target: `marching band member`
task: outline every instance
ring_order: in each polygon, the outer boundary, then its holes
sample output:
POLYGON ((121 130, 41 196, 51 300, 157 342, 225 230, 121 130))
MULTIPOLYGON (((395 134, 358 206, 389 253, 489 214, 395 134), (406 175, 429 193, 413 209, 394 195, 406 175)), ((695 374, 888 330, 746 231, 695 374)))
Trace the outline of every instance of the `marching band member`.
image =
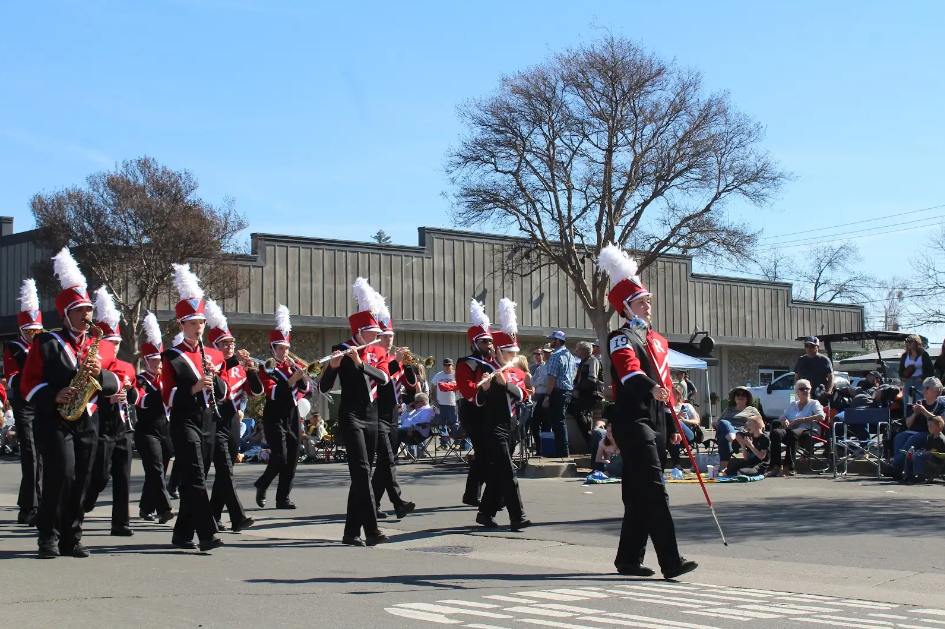
POLYGON ((504 499, 510 518, 511 530, 520 531, 532 525, 531 521, 526 518, 510 447, 511 433, 515 426, 516 405, 528 398, 525 373, 518 368, 507 366, 518 355, 516 304, 505 297, 499 301, 499 312, 502 331, 494 333, 493 338, 497 357, 490 363, 496 375, 479 387, 476 393, 476 404, 484 408, 483 418, 485 426, 482 442, 487 449, 488 457, 489 480, 495 488, 481 502, 476 522, 488 528, 498 527, 495 516, 499 508, 499 499, 504 499))
POLYGON ((353 288, 360 311, 348 317, 353 339, 333 347, 333 356, 319 382, 319 390, 326 394, 330 392, 336 380, 340 379, 342 389, 338 420, 344 438, 351 481, 344 534, 342 540, 344 544, 356 546, 373 546, 390 540, 378 527, 376 513, 377 509, 371 485, 371 474, 377 441, 378 421, 377 392, 379 386, 386 385, 390 379, 382 362, 384 354, 355 348, 375 341, 381 331, 374 314, 383 310, 383 299, 371 288, 366 279, 358 277, 353 288), (363 540, 360 536, 362 528, 366 536, 363 540))
POLYGON ((90 553, 82 543, 83 501, 89 482, 97 444, 98 398, 117 394, 121 388, 118 378, 103 367, 97 351, 98 337, 91 333, 93 305, 88 296, 86 280, 68 249, 64 249, 54 257, 54 271, 63 288, 55 300, 56 309, 63 322, 62 332, 41 332, 34 339, 19 381, 20 395, 35 409, 34 434, 38 451, 43 460, 43 493, 36 518, 40 558, 55 558, 62 554, 86 558, 90 553), (73 386, 73 379, 80 371, 98 382, 102 389, 94 394, 90 384, 81 390, 73 386), (86 395, 88 399, 76 421, 68 421, 60 411, 59 405, 76 405, 86 401, 86 395))
POLYGON ((17 501, 19 509, 17 520, 19 524, 33 525, 41 495, 42 461, 37 454, 33 432, 33 405, 26 403, 19 390, 18 377, 24 366, 35 335, 41 331, 43 327, 36 282, 32 278, 24 280, 21 289, 21 311, 18 315, 19 338, 7 342, 4 349, 3 366, 10 390, 10 402, 13 411, 17 436, 20 446, 22 476, 17 501))
POLYGON ((139 504, 139 517, 149 521, 156 519, 152 514, 157 513, 157 521, 163 524, 171 520, 174 516, 164 481, 165 474, 173 452, 169 431, 167 410, 164 405, 161 375, 163 345, 160 327, 154 314, 148 311, 142 325, 146 340, 140 347, 144 370, 137 376, 137 384, 140 394, 136 402, 137 421, 134 433, 135 446, 141 459, 145 477, 139 504))
POLYGON ((457 387, 462 398, 458 405, 459 420, 462 428, 472 443, 475 455, 469 465, 465 491, 462 500, 464 504, 477 507, 481 505, 480 494, 485 483, 487 495, 494 490, 492 483, 487 482, 489 477, 488 448, 485 442, 486 430, 485 410, 478 400, 478 384, 484 376, 495 369, 493 362, 495 355, 493 337, 490 331, 490 318, 485 314, 484 305, 473 299, 470 304, 470 312, 473 324, 467 331, 467 335, 472 353, 468 356, 459 359, 456 374, 457 387))
POLYGON ((122 339, 119 328, 120 314, 106 288, 102 286, 96 292, 96 324, 102 332, 102 342, 100 354, 108 357, 105 366, 116 375, 121 383, 121 389, 116 395, 102 398, 99 405, 99 440, 89 486, 84 502, 85 513, 92 511, 100 494, 106 487, 111 477, 113 495, 111 521, 111 535, 128 537, 135 534, 129 525, 130 481, 133 452, 132 440, 133 436, 129 405, 135 405, 139 396, 134 367, 128 363, 117 359, 116 355, 122 339))
POLYGON ((608 344, 616 414, 612 420, 613 437, 624 458, 622 493, 625 510, 615 565, 620 574, 636 576, 652 576, 655 572, 642 564, 648 538, 652 539, 664 578, 671 579, 694 570, 698 565, 681 557, 679 553, 662 468, 667 443, 680 444, 681 436, 665 404, 672 404, 672 385, 668 360, 669 342, 651 328, 650 294, 637 276, 637 264, 623 251, 612 244, 601 250, 598 267, 609 275, 613 284, 608 296, 610 303, 627 321, 608 336, 608 344))
POLYGON ((301 438, 301 419, 298 410, 298 401, 310 392, 311 387, 302 368, 289 359, 291 326, 289 308, 280 304, 275 313, 276 327, 269 334, 271 352, 276 365, 271 372, 260 374, 266 398, 263 416, 263 429, 270 453, 266 469, 255 483, 257 505, 261 508, 265 507, 267 490, 274 478, 279 477, 276 494, 276 509, 296 509, 295 505, 289 498, 297 467, 301 438))
POLYGON ((223 545, 223 541, 216 536, 217 530, 206 488, 205 462, 212 460, 218 410, 217 401, 224 399, 228 392, 225 382, 216 373, 223 364, 223 357, 216 349, 203 347, 202 338, 206 322, 203 298, 204 294, 197 277, 191 272, 188 264, 174 265, 175 284, 180 296, 175 308, 176 317, 183 335, 182 341, 164 352, 161 376, 164 402, 170 412, 170 430, 176 458, 175 465, 180 467, 180 504, 171 544, 181 548, 192 549, 196 547, 193 538, 195 531, 199 539, 199 549, 205 552, 223 545))
POLYGON ((383 361, 390 378, 389 383, 378 386, 377 400, 378 412, 378 428, 377 459, 372 478, 372 489, 377 509, 378 518, 386 518, 387 514, 380 510, 380 502, 386 490, 399 520, 403 518, 415 509, 415 502, 403 500, 396 475, 397 429, 399 418, 400 395, 399 390, 405 375, 404 362, 405 348, 393 348, 394 331, 388 308, 385 303, 383 311, 379 313, 380 341, 376 347, 386 354, 383 361))
POLYGON ((209 330, 207 339, 223 356, 225 365, 220 375, 226 381, 230 395, 218 405, 221 416, 217 422, 213 460, 215 472, 211 496, 211 507, 219 530, 225 530, 221 522, 224 506, 229 512, 232 532, 239 532, 255 524, 254 520, 248 517, 236 492, 233 480, 234 474, 233 467, 239 447, 239 426, 241 419, 241 412, 249 398, 263 394, 264 390, 255 362, 247 356, 237 356, 235 339, 229 330, 227 321, 220 307, 212 300, 207 300, 205 308, 209 330))

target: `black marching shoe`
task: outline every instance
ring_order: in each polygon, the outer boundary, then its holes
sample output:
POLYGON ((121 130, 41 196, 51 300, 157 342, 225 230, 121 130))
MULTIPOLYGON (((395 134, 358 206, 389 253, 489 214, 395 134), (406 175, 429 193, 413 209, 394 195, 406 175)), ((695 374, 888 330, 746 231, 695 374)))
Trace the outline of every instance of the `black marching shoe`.
POLYGON ((218 531, 219 531, 223 532, 228 530, 221 520, 216 520, 216 524, 218 531))
POLYGON ((152 513, 146 512, 143 510, 139 510, 139 518, 146 521, 155 521, 155 517, 152 513))
POLYGON ((176 500, 180 498, 178 488, 168 485, 167 490, 169 497, 176 500))
POLYGON ((125 525, 120 527, 113 527, 110 532, 110 536, 114 536, 129 537, 134 536, 134 532, 129 526, 125 525))
POLYGON ((256 503, 260 509, 266 507, 266 489, 256 487, 256 503))
POLYGON ((526 518, 522 518, 511 521, 511 530, 515 532, 521 531, 533 525, 532 521, 526 518))
POLYGON ((237 533, 243 530, 251 527, 255 524, 255 520, 249 517, 245 517, 240 521, 231 525, 231 532, 237 533))
POLYGON ((81 542, 77 542, 73 547, 69 553, 72 557, 79 558, 86 558, 90 556, 90 552, 81 542))
POLYGON ((395 508, 396 515, 398 519, 402 519, 415 510, 416 506, 414 502, 410 501, 402 502, 400 506, 395 508))
POLYGON ((386 519, 390 516, 387 513, 377 508, 376 513, 376 518, 379 519, 386 519))
POLYGON ((486 528, 494 529, 499 527, 494 517, 489 516, 480 512, 476 517, 476 523, 481 525, 486 528))
POLYGON ((288 499, 286 499, 281 501, 277 501, 276 506, 277 509, 293 510, 297 508, 294 502, 288 499))
POLYGON ((684 574, 694 571, 699 566, 696 562, 688 560, 680 556, 680 562, 677 567, 668 571, 664 571, 663 574, 664 579, 669 580, 674 579, 684 574))
POLYGON ((462 499, 462 503, 468 506, 475 507, 480 507, 480 500, 477 498, 470 498, 465 495, 462 499))
POLYGON ((22 511, 18 513, 17 520, 17 524, 27 524, 28 512, 22 512, 22 511))
POLYGON ((616 566, 617 572, 622 575, 627 576, 647 577, 651 577, 655 575, 655 571, 645 566, 638 564, 622 564, 616 566))
POLYGON ((158 523, 163 524, 168 522, 175 517, 175 513, 171 510, 159 515, 157 519, 158 523))
POLYGON ((358 536, 343 536, 342 543, 346 545, 361 547, 365 546, 364 541, 358 536))
POLYGON ((192 540, 188 540, 180 539, 172 537, 171 544, 178 548, 189 550, 197 550, 197 544, 192 540))
POLYGON ((60 557, 60 551, 58 545, 57 540, 49 538, 44 539, 40 539, 38 546, 38 555, 40 559, 48 559, 60 557))
POLYGON ((365 546, 375 546, 379 544, 388 543, 390 540, 388 536, 380 531, 365 536, 365 546))
POLYGON ((214 536, 206 540, 200 540, 199 545, 199 550, 202 552, 208 552, 212 550, 220 547, 224 545, 223 540, 219 538, 214 536))
POLYGON ((38 510, 35 508, 28 513, 26 520, 26 524, 31 527, 36 525, 36 521, 38 513, 38 510))

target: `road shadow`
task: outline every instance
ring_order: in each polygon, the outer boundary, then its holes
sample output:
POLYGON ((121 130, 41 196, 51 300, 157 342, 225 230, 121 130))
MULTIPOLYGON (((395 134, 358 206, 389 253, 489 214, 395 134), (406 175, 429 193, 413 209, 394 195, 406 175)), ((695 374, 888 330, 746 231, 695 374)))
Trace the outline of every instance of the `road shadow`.
MULTIPOLYGON (((500 587, 508 587, 508 583, 532 581, 540 581, 544 583, 570 583, 575 581, 588 582, 620 582, 645 581, 645 579, 623 576, 616 574, 558 573, 523 574, 498 573, 466 574, 416 575, 390 575, 366 577, 350 576, 322 577, 314 577, 303 579, 247 579, 246 583, 277 585, 326 584, 364 587, 373 585, 380 586, 404 586, 417 588, 472 591, 500 587), (494 584, 476 582, 496 582, 494 584)), ((374 591, 352 590, 347 594, 382 594, 388 591, 382 589, 374 591)))

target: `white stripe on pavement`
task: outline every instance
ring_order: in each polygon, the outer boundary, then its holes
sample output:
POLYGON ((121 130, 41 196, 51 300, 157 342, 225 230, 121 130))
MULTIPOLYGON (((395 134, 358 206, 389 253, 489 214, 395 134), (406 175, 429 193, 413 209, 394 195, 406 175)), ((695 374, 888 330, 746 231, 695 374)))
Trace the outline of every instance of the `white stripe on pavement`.
POLYGON ((466 601, 450 599, 436 601, 439 603, 444 604, 473 607, 475 608, 490 609, 498 608, 501 606, 494 604, 483 603, 472 601, 466 601))
POLYGON ((621 613, 605 613, 606 616, 636 620, 657 622, 661 623, 682 629, 717 629, 716 627, 679 621, 659 619, 621 613))
POLYGON ((532 608, 536 607, 546 609, 552 609, 562 611, 572 612, 576 614, 596 614, 603 613, 602 610, 563 604, 541 603, 533 606, 532 608))
POLYGON ((463 626, 472 629, 507 629, 509 628, 492 625, 476 623, 467 624, 463 626))
POLYGON ((783 606, 777 606, 754 604, 749 604, 745 605, 740 605, 736 608, 745 610, 763 612, 776 611, 783 614, 794 615, 809 615, 809 611, 793 609, 783 606))
POLYGON ((741 617, 728 614, 696 610, 688 610, 683 613, 685 613, 723 619, 738 621, 748 621, 753 619, 747 617, 741 617))
POLYGON ((545 616, 563 618, 568 618, 576 616, 578 614, 558 610, 548 609, 544 609, 536 607, 530 607, 521 606, 519 607, 515 607, 505 608, 504 611, 523 614, 532 614, 540 616, 545 616))
POLYGON ((593 627, 585 625, 579 625, 543 619, 525 618, 527 619, 520 619, 517 621, 524 623, 561 629, 601 629, 598 627, 593 627))
POLYGON ((402 603, 400 604, 395 604, 395 607, 434 613, 447 614, 452 613, 499 619, 504 618, 513 618, 510 615, 504 614, 474 610, 458 609, 449 606, 424 603, 402 603))
POLYGON ((875 624, 866 624, 867 621, 860 621, 856 623, 818 618, 811 618, 793 617, 791 620, 810 623, 842 627, 850 627, 856 629, 887 629, 883 625, 875 624))
POLYGON ((945 616, 945 610, 933 609, 921 609, 917 610, 910 610, 914 613, 941 616, 945 616))
POLYGON ((449 618, 440 614, 435 614, 409 609, 386 608, 386 611, 394 615, 407 618, 443 624, 462 624, 462 621, 449 618))
POLYGON ((504 602, 516 603, 525 604, 529 604, 536 603, 537 601, 529 599, 518 597, 513 597, 501 595, 487 595, 482 598, 504 602))
POLYGON ((563 602, 572 602, 586 600, 592 597, 583 595, 579 595, 563 594, 555 592, 541 591, 536 591, 532 592, 520 592, 514 593, 517 595, 534 598, 563 602))
POLYGON ((582 617, 578 620, 589 620, 604 624, 633 627, 637 627, 649 629, 680 629, 674 625, 670 625, 659 619, 651 619, 653 622, 644 622, 614 618, 596 617, 582 617))
MULTIPOLYGON (((735 601, 738 597, 735 595, 725 595, 711 594, 700 591, 691 593, 695 596, 703 598, 727 601, 735 601)), ((635 585, 633 586, 617 586, 619 587, 629 589, 636 591, 641 590, 657 592, 663 594, 667 593, 667 591, 674 588, 664 588, 641 585, 635 585)), ((679 592, 680 596, 686 594, 686 592, 679 592)))
POLYGON ((894 615, 890 614, 878 613, 868 613, 867 616, 879 618, 882 618, 898 620, 908 620, 909 618, 908 616, 894 615))
POLYGON ((550 592, 568 595, 573 595, 597 599, 608 598, 611 596, 597 591, 589 591, 581 589, 572 589, 562 588, 560 589, 556 589, 550 590, 550 592))
MULTIPOLYGON (((768 611, 750 611, 732 608, 726 608, 721 608, 707 609, 703 611, 710 612, 719 613, 749 618, 762 619, 774 619, 783 617, 779 614, 773 614, 768 611)), ((685 613, 694 613, 689 611, 684 612, 685 613)))

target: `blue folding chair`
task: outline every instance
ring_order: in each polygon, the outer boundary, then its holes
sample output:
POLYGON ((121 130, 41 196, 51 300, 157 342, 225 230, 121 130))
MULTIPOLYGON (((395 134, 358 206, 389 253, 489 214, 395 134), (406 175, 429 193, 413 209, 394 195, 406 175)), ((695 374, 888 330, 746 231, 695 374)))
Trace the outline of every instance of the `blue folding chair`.
POLYGON ((842 419, 838 414, 833 424, 831 446, 834 464, 834 477, 847 475, 849 460, 864 460, 875 466, 877 471, 877 477, 881 477, 881 466, 884 435, 890 423, 890 408, 871 408, 848 408, 842 414, 842 419), (850 435, 848 429, 852 426, 863 426, 866 430, 866 439, 850 435), (840 471, 840 461, 842 455, 843 471, 840 471), (842 425, 842 437, 839 429, 842 425))

